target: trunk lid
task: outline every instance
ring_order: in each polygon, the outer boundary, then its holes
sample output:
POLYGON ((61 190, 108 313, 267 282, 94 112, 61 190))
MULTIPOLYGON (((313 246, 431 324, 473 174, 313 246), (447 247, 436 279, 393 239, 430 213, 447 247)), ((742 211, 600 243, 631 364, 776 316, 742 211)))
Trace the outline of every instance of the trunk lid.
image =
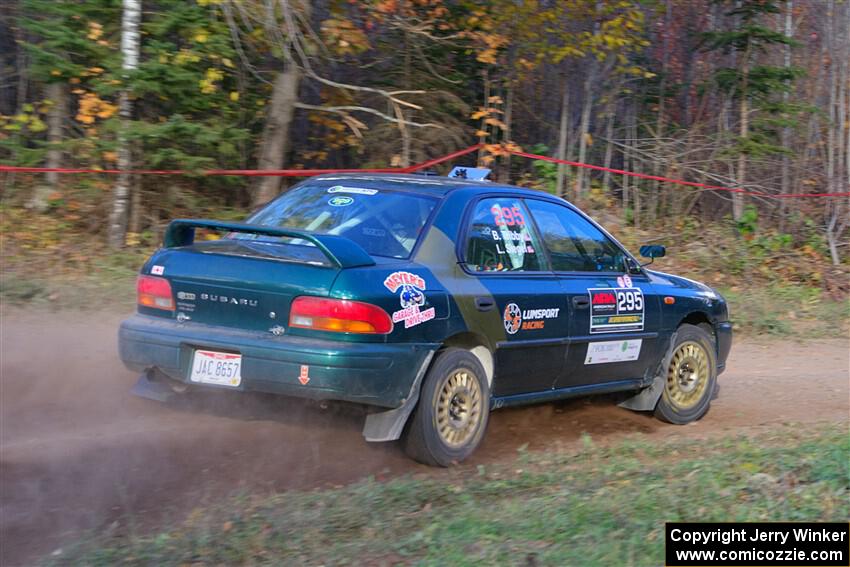
POLYGON ((169 279, 176 308, 174 312, 139 307, 140 312, 199 323, 250 330, 267 331, 276 326, 288 327, 290 304, 295 297, 302 295, 326 297, 341 269, 348 266, 367 265, 375 262, 353 242, 335 237, 325 237, 255 226, 207 221, 174 221, 166 233, 166 246, 153 256, 142 272, 169 279), (209 228, 237 233, 220 240, 194 243, 194 228, 209 228), (263 240, 243 236, 239 232, 264 236, 263 240))

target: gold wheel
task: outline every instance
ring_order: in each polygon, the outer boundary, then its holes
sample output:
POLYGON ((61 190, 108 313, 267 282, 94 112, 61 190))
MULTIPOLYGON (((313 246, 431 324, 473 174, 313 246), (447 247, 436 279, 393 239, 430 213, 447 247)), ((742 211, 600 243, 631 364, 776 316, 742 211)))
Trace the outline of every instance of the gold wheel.
POLYGON ((665 391, 670 402, 680 409, 691 409, 699 403, 703 396, 710 380, 710 358, 704 346, 694 341, 688 341, 681 344, 674 353, 668 370, 665 391))
POLYGON ((481 391, 478 381, 469 371, 462 369, 455 371, 446 379, 438 393, 436 412, 436 422, 438 434, 444 443, 450 447, 455 448, 462 447, 472 439, 476 432, 482 413, 482 398, 481 391))

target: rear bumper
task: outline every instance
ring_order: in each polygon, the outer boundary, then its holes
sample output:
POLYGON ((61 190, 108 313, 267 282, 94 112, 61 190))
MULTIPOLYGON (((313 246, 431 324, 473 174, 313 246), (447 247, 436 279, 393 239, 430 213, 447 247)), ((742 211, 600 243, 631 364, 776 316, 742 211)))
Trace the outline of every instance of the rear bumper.
POLYGON ((242 355, 241 384, 236 388, 209 386, 215 388, 276 393, 297 397, 346 401, 391 408, 400 406, 410 393, 418 372, 438 344, 383 343, 356 343, 288 336, 277 337, 265 333, 212 326, 195 323, 182 323, 136 314, 122 323, 119 332, 119 354, 126 367, 134 371, 157 369, 174 380, 188 383, 193 352, 197 348, 237 352, 242 355), (303 386, 299 380, 302 365, 309 366, 309 382, 303 386))
POLYGON ((718 373, 725 371, 726 361, 731 349, 733 332, 731 322, 722 322, 715 325, 715 330, 717 341, 717 353, 718 373))

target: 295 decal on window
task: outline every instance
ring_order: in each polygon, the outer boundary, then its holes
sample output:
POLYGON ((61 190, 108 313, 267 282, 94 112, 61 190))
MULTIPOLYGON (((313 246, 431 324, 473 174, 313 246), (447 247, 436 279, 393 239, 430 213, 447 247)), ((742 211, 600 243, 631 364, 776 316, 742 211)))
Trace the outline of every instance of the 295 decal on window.
POLYGON ((588 290, 591 302, 590 333, 602 333, 636 331, 643 331, 644 321, 644 298, 640 288, 592 288, 588 290))
POLYGON ((524 227, 525 225, 524 215, 517 204, 511 207, 501 207, 497 204, 494 204, 491 209, 494 219, 495 226, 524 227))

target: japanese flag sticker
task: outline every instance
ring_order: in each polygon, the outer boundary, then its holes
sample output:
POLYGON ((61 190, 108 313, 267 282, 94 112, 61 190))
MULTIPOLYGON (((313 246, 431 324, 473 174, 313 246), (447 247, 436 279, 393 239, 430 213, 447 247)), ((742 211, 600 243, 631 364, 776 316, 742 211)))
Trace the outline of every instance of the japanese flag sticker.
POLYGON ((160 265, 154 265, 151 270, 151 274, 154 275, 162 275, 164 272, 164 266, 160 265))

